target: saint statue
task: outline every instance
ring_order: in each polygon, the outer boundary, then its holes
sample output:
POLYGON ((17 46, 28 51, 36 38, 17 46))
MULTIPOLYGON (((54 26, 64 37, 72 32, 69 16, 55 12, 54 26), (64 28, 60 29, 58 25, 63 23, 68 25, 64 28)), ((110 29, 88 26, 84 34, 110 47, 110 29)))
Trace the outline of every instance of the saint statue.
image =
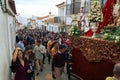
POLYGON ((80 16, 81 28, 82 32, 84 30, 85 22, 85 16, 84 7, 82 7, 80 11, 80 16))
POLYGON ((83 32, 87 32, 89 29, 88 25, 89 25, 88 19, 85 17, 85 14, 84 7, 81 7, 80 14, 80 25, 81 23, 80 27, 81 25, 81 29, 83 32))
MULTIPOLYGON (((98 27, 97 33, 99 33, 103 28, 109 24, 115 23, 114 22, 115 19, 114 16, 116 14, 115 12, 113 16, 113 9, 116 7, 114 7, 117 2, 117 0, 106 0, 106 2, 103 8, 102 9, 103 16, 103 20, 98 27)), ((85 36, 92 36, 92 33, 93 35, 91 28, 89 31, 85 33, 85 36)))

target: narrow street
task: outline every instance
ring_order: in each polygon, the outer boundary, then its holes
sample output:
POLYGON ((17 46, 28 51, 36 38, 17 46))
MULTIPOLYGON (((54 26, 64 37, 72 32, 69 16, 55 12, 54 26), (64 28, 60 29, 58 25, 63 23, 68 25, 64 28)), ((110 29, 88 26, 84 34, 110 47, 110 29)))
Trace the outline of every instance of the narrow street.
MULTIPOLYGON (((46 57, 45 61, 44 68, 42 72, 39 72, 41 73, 37 76, 36 76, 35 80, 56 80, 52 78, 51 68, 51 64, 48 64, 47 59, 46 57)), ((62 75, 62 80, 68 80, 65 68, 64 71, 62 75)), ((72 77, 71 76, 71 80, 78 80, 76 79, 72 77)))
POLYGON ((1 53, 0 58, 0 80, 120 80, 120 0, 0 0, 0 49, 1 53), (45 64, 43 64, 42 60, 45 60, 45 64), (51 63, 53 64, 50 64, 50 58, 52 58, 51 63), (53 75, 52 71, 55 71, 55 74, 53 75), (58 79, 52 79, 56 77, 58 79), (61 75, 62 72, 62 77, 61 75))

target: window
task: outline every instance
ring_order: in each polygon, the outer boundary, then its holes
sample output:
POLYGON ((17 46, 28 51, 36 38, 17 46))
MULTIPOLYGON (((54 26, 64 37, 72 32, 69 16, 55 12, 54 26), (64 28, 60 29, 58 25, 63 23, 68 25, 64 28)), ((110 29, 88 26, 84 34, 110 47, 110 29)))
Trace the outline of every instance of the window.
POLYGON ((80 1, 78 1, 72 0, 71 3, 72 4, 67 4, 66 7, 66 14, 69 15, 74 14, 78 14, 80 11, 80 3, 81 5, 80 1))
POLYGON ((71 8, 70 4, 67 4, 66 7, 66 14, 69 15, 70 15, 70 12, 71 8))
POLYGON ((88 13, 90 9, 90 4, 91 0, 86 0, 85 5, 85 12, 88 13))

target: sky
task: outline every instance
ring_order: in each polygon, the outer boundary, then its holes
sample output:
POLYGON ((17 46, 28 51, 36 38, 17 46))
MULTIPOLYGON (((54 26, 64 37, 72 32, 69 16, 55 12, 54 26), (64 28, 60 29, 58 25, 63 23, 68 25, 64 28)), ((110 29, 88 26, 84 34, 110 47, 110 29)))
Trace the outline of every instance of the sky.
POLYGON ((58 4, 67 1, 65 0, 15 0, 17 13, 18 13, 20 16, 25 17, 40 16, 38 17, 43 16, 45 16, 49 14, 50 11, 53 15, 57 15, 58 13, 58 8, 55 6, 58 4))

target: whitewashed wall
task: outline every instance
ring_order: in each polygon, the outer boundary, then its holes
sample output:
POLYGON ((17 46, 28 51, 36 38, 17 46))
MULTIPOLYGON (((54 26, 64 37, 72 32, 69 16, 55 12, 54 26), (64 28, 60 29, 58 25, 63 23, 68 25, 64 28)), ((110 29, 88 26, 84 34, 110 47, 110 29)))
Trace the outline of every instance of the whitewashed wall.
POLYGON ((38 27, 42 29, 42 21, 40 20, 36 20, 37 24, 38 22, 38 27))
POLYGON ((58 32, 58 26, 53 24, 51 24, 49 23, 47 27, 48 32, 49 31, 52 31, 56 33, 58 32))
POLYGON ((10 67, 9 69, 11 58, 12 58, 12 54, 15 43, 15 25, 14 21, 15 19, 7 14, 8 13, 3 13, 0 7, 0 55, 1 53, 0 58, 0 80, 10 80, 10 67))

